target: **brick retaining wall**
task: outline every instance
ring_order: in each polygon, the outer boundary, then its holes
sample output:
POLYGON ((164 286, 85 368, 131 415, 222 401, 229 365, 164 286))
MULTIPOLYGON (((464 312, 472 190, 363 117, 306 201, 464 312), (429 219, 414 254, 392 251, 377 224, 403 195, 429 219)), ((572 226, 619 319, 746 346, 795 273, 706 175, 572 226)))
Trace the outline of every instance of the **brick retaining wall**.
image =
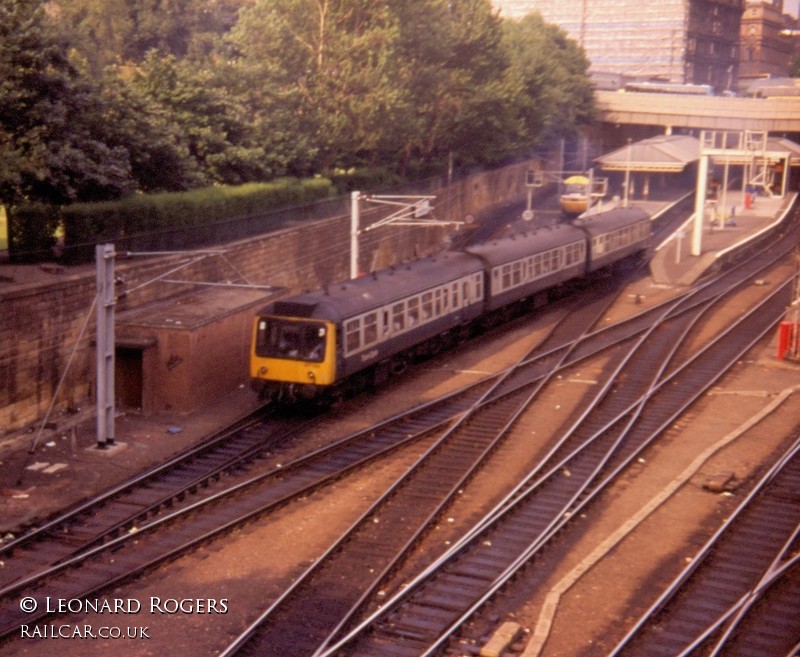
MULTIPOLYGON (((6 286, 0 282, 0 434, 17 430, 42 419, 52 404, 58 413, 69 407, 86 408, 94 404, 95 357, 93 345, 95 323, 93 305, 96 290, 94 267, 70 268, 57 283, 6 286)), ((121 280, 118 291, 127 293, 117 304, 118 313, 183 293, 196 287, 168 281, 233 282, 284 287, 292 290, 309 289, 349 277, 350 215, 308 223, 220 247, 224 253, 161 256, 150 258, 126 258, 118 254, 115 271, 121 280)), ((526 198, 525 177, 530 163, 522 163, 491 172, 477 174, 436 191, 435 212, 436 219, 461 220, 491 206, 526 198)), ((365 270, 380 268, 445 248, 453 228, 385 227, 362 234, 360 242, 360 267, 365 270)), ((390 210, 362 203, 362 225, 367 225, 390 210)))

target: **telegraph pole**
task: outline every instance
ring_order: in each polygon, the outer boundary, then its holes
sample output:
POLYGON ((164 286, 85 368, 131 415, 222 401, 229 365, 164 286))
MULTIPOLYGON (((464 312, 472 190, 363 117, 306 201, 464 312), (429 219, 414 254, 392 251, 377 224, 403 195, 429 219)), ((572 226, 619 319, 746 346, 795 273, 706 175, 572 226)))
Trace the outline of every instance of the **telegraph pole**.
POLYGON ((114 308, 115 304, 114 267, 115 250, 113 244, 96 245, 96 277, 98 301, 96 309, 97 325, 96 358, 97 373, 96 382, 97 412, 97 449, 103 449, 114 444, 115 437, 115 387, 114 380, 115 358, 115 325, 114 308))

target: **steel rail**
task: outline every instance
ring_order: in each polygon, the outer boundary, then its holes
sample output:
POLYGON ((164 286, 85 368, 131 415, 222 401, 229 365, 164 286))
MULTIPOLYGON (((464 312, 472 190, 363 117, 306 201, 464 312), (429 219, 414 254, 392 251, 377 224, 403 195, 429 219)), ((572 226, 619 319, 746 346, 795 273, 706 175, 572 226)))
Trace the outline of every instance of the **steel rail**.
MULTIPOLYGON (((323 643, 320 648, 319 648, 315 654, 319 654, 320 650, 324 649, 325 647, 325 643, 323 643)), ((266 619, 263 615, 255 625, 259 624, 258 623, 258 622, 262 622, 266 619)), ((340 625, 340 626, 344 624, 344 619, 340 625)), ((666 314, 670 313, 667 309, 666 314)), ((337 632, 338 630, 340 628, 337 628, 337 632)))
MULTIPOLYGON (((155 478, 164 476, 174 469, 183 468, 196 470, 197 466, 191 462, 219 446, 227 446, 230 439, 265 416, 262 408, 206 440, 202 444, 174 457, 168 461, 137 476, 56 517, 7 543, 0 542, 0 554, 10 554, 28 545, 41 543, 48 534, 69 542, 57 551, 50 562, 54 564, 66 557, 73 556, 133 525, 136 520, 153 514, 159 509, 223 473, 236 467, 242 462, 255 457, 265 449, 259 445, 246 449, 199 473, 194 478, 186 479, 178 486, 145 502, 127 506, 123 499, 123 509, 133 506, 134 510, 120 518, 115 517, 104 526, 100 526, 103 515, 108 515, 108 509, 97 509, 143 486, 152 486, 155 478), (71 529, 90 516, 96 533, 88 539, 80 539, 71 529)), ((594 335, 601 335, 608 331, 629 332, 633 336, 642 329, 635 324, 644 320, 650 313, 659 311, 657 307, 633 316, 615 325, 598 330, 594 335)), ((541 353, 537 358, 544 362, 562 347, 557 347, 550 352, 541 353)), ((423 404, 409 410, 408 415, 424 410, 427 405, 423 404)), ((2 573, 18 578, 13 569, 7 567, 2 573)), ((466 393, 469 387, 453 393, 453 397, 466 393)), ((583 356, 588 356, 605 347, 601 346, 583 356)), ((33 562, 42 562, 41 555, 37 555, 33 562)), ((387 421, 400 421, 398 416, 387 421)), ((444 400, 433 400, 432 405, 444 400)))
MULTIPOLYGON (((352 632, 323 654, 325 656, 330 655, 354 639, 357 633, 364 630, 367 626, 375 623, 379 618, 383 617, 392 609, 408 598, 412 591, 418 587, 422 581, 430 578, 434 572, 440 568, 443 563, 462 550, 469 541, 465 539, 452 547, 445 556, 420 575, 417 579, 410 583, 408 585, 402 593, 389 600, 383 601, 381 610, 364 621, 352 632)), ((496 585, 488 592, 484 598, 479 601, 456 623, 448 628, 442 635, 438 645, 459 625, 465 620, 490 597, 517 569, 518 566, 528 561, 534 552, 539 547, 538 544, 533 546, 533 550, 529 553, 521 556, 519 564, 515 564, 504 577, 497 581, 496 585)), ((477 527, 468 538, 475 539, 485 527, 485 525, 477 527)), ((581 508, 587 504, 590 498, 585 498, 582 503, 569 514, 571 516, 581 508)), ((681 370, 671 375, 668 380, 661 383, 659 387, 665 385, 668 381, 673 379, 681 370)), ((561 527, 553 527, 549 535, 552 536, 561 527)), ((626 464, 639 453, 638 451, 628 457, 626 464)), ((492 520, 496 521, 501 516, 509 509, 502 509, 500 515, 492 520)), ((760 333, 753 343, 762 337, 764 333, 760 333)), ((521 497, 511 503, 513 508, 521 497)), ((658 434, 663 430, 664 424, 657 431, 658 434)), ((624 465, 624 463, 617 467, 618 472, 624 465)), ((530 487, 529 491, 535 489, 536 485, 530 487)), ((665 424, 668 424, 673 420, 669 419, 665 424)), ((729 327, 729 334, 733 327, 729 327)), ((714 380, 722 375, 720 373, 714 380)), ((695 396, 689 403, 694 401, 695 396)))
MULTIPOLYGON (((686 567, 664 590, 613 649, 607 657, 623 655, 633 640, 638 637, 652 620, 686 585, 703 566, 704 561, 708 558, 725 536, 733 531, 743 515, 749 511, 764 492, 800 455, 800 440, 796 442, 776 461, 747 494, 740 504, 697 553, 686 567)), ((683 657, 690 654, 704 643, 716 632, 728 624, 709 657, 718 654, 738 623, 753 604, 758 601, 762 594, 799 562, 800 554, 787 557, 800 532, 800 525, 795 525, 759 578, 749 590, 744 591, 735 603, 715 618, 713 622, 701 628, 695 636, 676 657, 683 657)))
MULTIPOLYGON (((359 529, 372 518, 397 494, 401 487, 406 488, 411 477, 425 464, 473 418, 478 411, 497 401, 493 395, 521 364, 528 362, 530 354, 526 354, 516 365, 506 369, 471 407, 461 414, 428 451, 416 462, 372 505, 353 524, 338 540, 334 542, 316 562, 293 580, 291 585, 265 610, 221 653, 220 657, 226 657, 243 652, 260 652, 267 649, 259 635, 266 623, 287 600, 321 570, 352 538, 359 529)), ((516 417, 527 405, 529 399, 536 395, 545 383, 541 382, 525 395, 526 400, 514 402, 513 407, 498 420, 501 426, 493 428, 493 438, 487 438, 486 443, 463 473, 444 493, 435 505, 419 523, 416 530, 406 537, 394 554, 361 592, 346 611, 341 614, 333 629, 329 629, 322 643, 316 646, 315 653, 324 650, 328 638, 337 634, 377 588, 380 583, 427 530, 505 435, 516 417)), ((587 331, 606 311, 613 299, 598 302, 599 309, 589 308, 590 319, 587 323, 587 331)), ((561 354, 562 361, 568 354, 568 350, 561 354)), ((504 394, 503 398, 508 399, 511 394, 504 394)))
MULTIPOLYGON (((115 548, 118 544, 118 541, 115 540, 111 545, 115 548)), ((126 536, 121 537, 120 542, 130 537, 126 536)), ((71 565, 75 563, 75 560, 72 560, 67 563, 71 565)), ((192 509, 196 508, 194 504, 188 508, 192 509)), ((141 538, 141 534, 137 533, 137 538, 141 538)), ((429 403, 430 406, 436 403, 436 401, 429 403)), ((91 553, 93 554, 96 552, 92 551, 91 553)), ((236 488, 238 487, 233 487, 236 488)), ((88 552, 87 555, 88 557, 88 552)))

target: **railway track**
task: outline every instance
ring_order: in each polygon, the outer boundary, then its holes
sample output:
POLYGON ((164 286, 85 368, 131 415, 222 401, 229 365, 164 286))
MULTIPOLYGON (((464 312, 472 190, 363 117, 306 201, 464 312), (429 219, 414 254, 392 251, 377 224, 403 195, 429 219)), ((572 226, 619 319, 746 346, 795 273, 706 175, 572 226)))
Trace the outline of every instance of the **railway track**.
MULTIPOLYGON (((221 484, 231 470, 242 469, 242 463, 264 448, 264 435, 260 436, 261 445, 245 457, 238 455, 217 456, 216 468, 203 478, 196 475, 179 493, 175 487, 167 496, 163 491, 155 504, 136 505, 126 517, 113 519, 116 514, 107 515, 112 520, 102 532, 84 538, 77 532, 63 532, 64 525, 54 522, 46 531, 56 536, 60 533, 73 534, 67 542, 73 552, 51 559, 59 564, 27 576, 0 591, 0 598, 20 595, 24 592, 36 592, 46 581, 49 595, 68 598, 84 596, 118 582, 217 534, 223 530, 308 491, 310 487, 321 485, 407 441, 413 441, 435 429, 447 426, 482 399, 484 405, 515 395, 520 386, 529 385, 553 369, 553 362, 561 362, 564 367, 598 351, 602 346, 632 339, 651 321, 637 316, 627 327, 597 332, 581 344, 595 342, 595 347, 574 348, 558 353, 571 338, 553 336, 551 342, 556 346, 540 348, 539 355, 526 360, 524 365, 503 377, 501 385, 488 381, 387 422, 383 426, 341 441, 341 445, 350 444, 350 453, 345 464, 336 461, 344 457, 326 449, 297 459, 297 464, 284 464, 280 473, 270 472, 227 487, 221 484), (191 540, 181 537, 168 547, 160 537, 148 549, 146 535, 175 522, 193 527, 191 540), (230 496, 250 499, 248 514, 240 508, 222 513, 228 518, 221 521, 219 515, 209 516, 207 508, 230 496), (156 517, 155 510, 169 508, 181 497, 191 499, 184 509, 156 517), (267 503, 253 501, 255 487, 270 491, 267 503), (185 520, 200 507, 204 509, 202 522, 185 520), (123 546, 135 543, 137 548, 118 559, 123 546), (109 573, 108 561, 112 553, 120 567, 109 573), (187 494, 195 489, 203 489, 202 501, 187 494), (288 481, 293 481, 293 493, 278 489, 288 481), (401 437, 381 444, 383 433, 401 437), (55 588, 58 577, 64 581, 63 588, 55 588), (307 481, 301 482, 300 471, 306 472, 307 481), (487 396, 486 389, 493 384, 494 392, 487 396), (523 370, 528 371, 521 381, 518 377, 523 370), (355 447, 359 439, 362 447, 355 447), (265 484, 271 477, 273 484, 265 484)), ((50 543, 41 533, 38 538, 28 537, 29 545, 50 543)), ((80 511, 92 519, 97 517, 97 506, 92 510, 88 507, 80 511)), ((19 619, 12 618, 7 626, 12 633, 19 625, 19 619)), ((12 546, 17 556, 23 552, 24 541, 12 546)), ((172 530, 158 533, 178 538, 181 532, 172 530)), ((144 484, 144 479, 136 484, 142 489, 160 487, 144 484)), ((231 445, 233 433, 219 443, 231 445)), ((240 429, 244 433, 253 432, 252 426, 240 429)), ((36 620, 29 614, 25 614, 25 622, 36 620)))
MULTIPOLYGON (((674 350, 667 350, 646 393, 637 400, 625 400, 623 395, 604 395, 596 410, 606 418, 587 430, 585 421, 579 423, 586 435, 573 444, 566 439, 510 497, 484 518, 452 549, 378 608, 342 640, 316 655, 426 655, 438 653, 463 623, 504 586, 523 567, 529 564, 574 518, 684 410, 780 317, 786 301, 787 284, 739 323, 735 336, 732 331, 666 375, 674 350), (742 345, 742 331, 750 336, 742 345)), ((648 346, 663 351, 657 343, 665 341, 657 338, 648 346)), ((641 381, 632 384, 632 389, 642 385, 641 381)), ((567 433, 577 438, 579 431, 567 433)), ((637 356, 636 368, 642 360, 637 356)), ((678 326, 678 333, 687 328, 678 326)))
POLYGON ((260 410, 245 417, 203 443, 98 496, 62 513, 42 524, 0 545, 0 554, 6 565, 0 571, 0 589, 44 566, 54 565, 124 534, 138 524, 176 507, 229 472, 241 468, 282 443, 309 423, 288 422, 271 428, 263 424, 267 412, 260 410))
POLYGON ((65 512, 9 541, 0 542, 0 557, 6 561, 6 567, 0 570, 0 589, 46 566, 52 566, 116 538, 145 521, 153 519, 166 510, 172 511, 181 504, 188 505, 196 493, 222 477, 252 466, 253 462, 262 461, 271 449, 280 449, 312 425, 308 422, 286 422, 273 426, 263 425, 265 414, 261 411, 245 418, 196 447, 112 489, 65 512))
POLYGON ((440 436, 432 447, 375 503, 359 518, 358 522, 284 592, 223 655, 239 654, 290 657, 314 654, 359 611, 382 583, 403 561, 417 544, 436 524, 444 511, 503 440, 510 425, 564 361, 570 349, 548 349, 548 344, 576 344, 605 313, 619 288, 608 280, 605 294, 585 304, 558 325, 543 346, 548 374, 508 390, 503 385, 518 368, 526 369, 533 354, 526 355, 517 366, 504 373, 440 436))
MULTIPOLYGON (((413 442, 434 429, 446 426, 484 395, 491 381, 474 385, 438 401, 424 405, 380 425, 347 437, 334 444, 235 483, 220 479, 214 486, 209 483, 181 508, 151 519, 143 519, 140 507, 123 521, 114 515, 115 537, 99 541, 95 533, 68 557, 21 577, 0 589, 0 601, 6 601, 12 611, 0 621, 0 636, 12 634, 23 620, 29 623, 45 617, 46 605, 40 604, 36 613, 21 613, 12 602, 24 596, 40 600, 45 585, 49 596, 68 599, 90 595, 182 553, 218 534, 303 495, 382 454, 413 442), (130 528, 120 533, 117 528, 124 523, 130 528), (126 558, 119 558, 122 549, 126 549, 126 558)), ((106 495, 96 507, 88 506, 81 511, 90 517, 99 512, 105 502, 106 495)), ((45 546, 51 543, 61 550, 60 530, 56 529, 56 541, 46 541, 37 536, 45 546)), ((44 535, 49 537, 61 523, 50 523, 44 535)))
POLYGON ((800 643, 800 437, 754 487, 736 510, 609 655, 613 657, 657 656, 734 657, 790 656, 796 654, 800 643))

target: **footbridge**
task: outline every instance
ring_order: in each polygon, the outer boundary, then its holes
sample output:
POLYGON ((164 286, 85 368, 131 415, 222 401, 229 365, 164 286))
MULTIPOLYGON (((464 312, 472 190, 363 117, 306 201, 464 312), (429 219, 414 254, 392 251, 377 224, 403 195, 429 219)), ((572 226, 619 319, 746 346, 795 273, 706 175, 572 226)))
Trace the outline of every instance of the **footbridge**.
POLYGON ((662 126, 668 133, 674 128, 707 130, 756 131, 771 133, 800 133, 800 96, 757 98, 746 98, 719 96, 699 96, 657 93, 597 91, 595 97, 602 121, 606 123, 662 126))

